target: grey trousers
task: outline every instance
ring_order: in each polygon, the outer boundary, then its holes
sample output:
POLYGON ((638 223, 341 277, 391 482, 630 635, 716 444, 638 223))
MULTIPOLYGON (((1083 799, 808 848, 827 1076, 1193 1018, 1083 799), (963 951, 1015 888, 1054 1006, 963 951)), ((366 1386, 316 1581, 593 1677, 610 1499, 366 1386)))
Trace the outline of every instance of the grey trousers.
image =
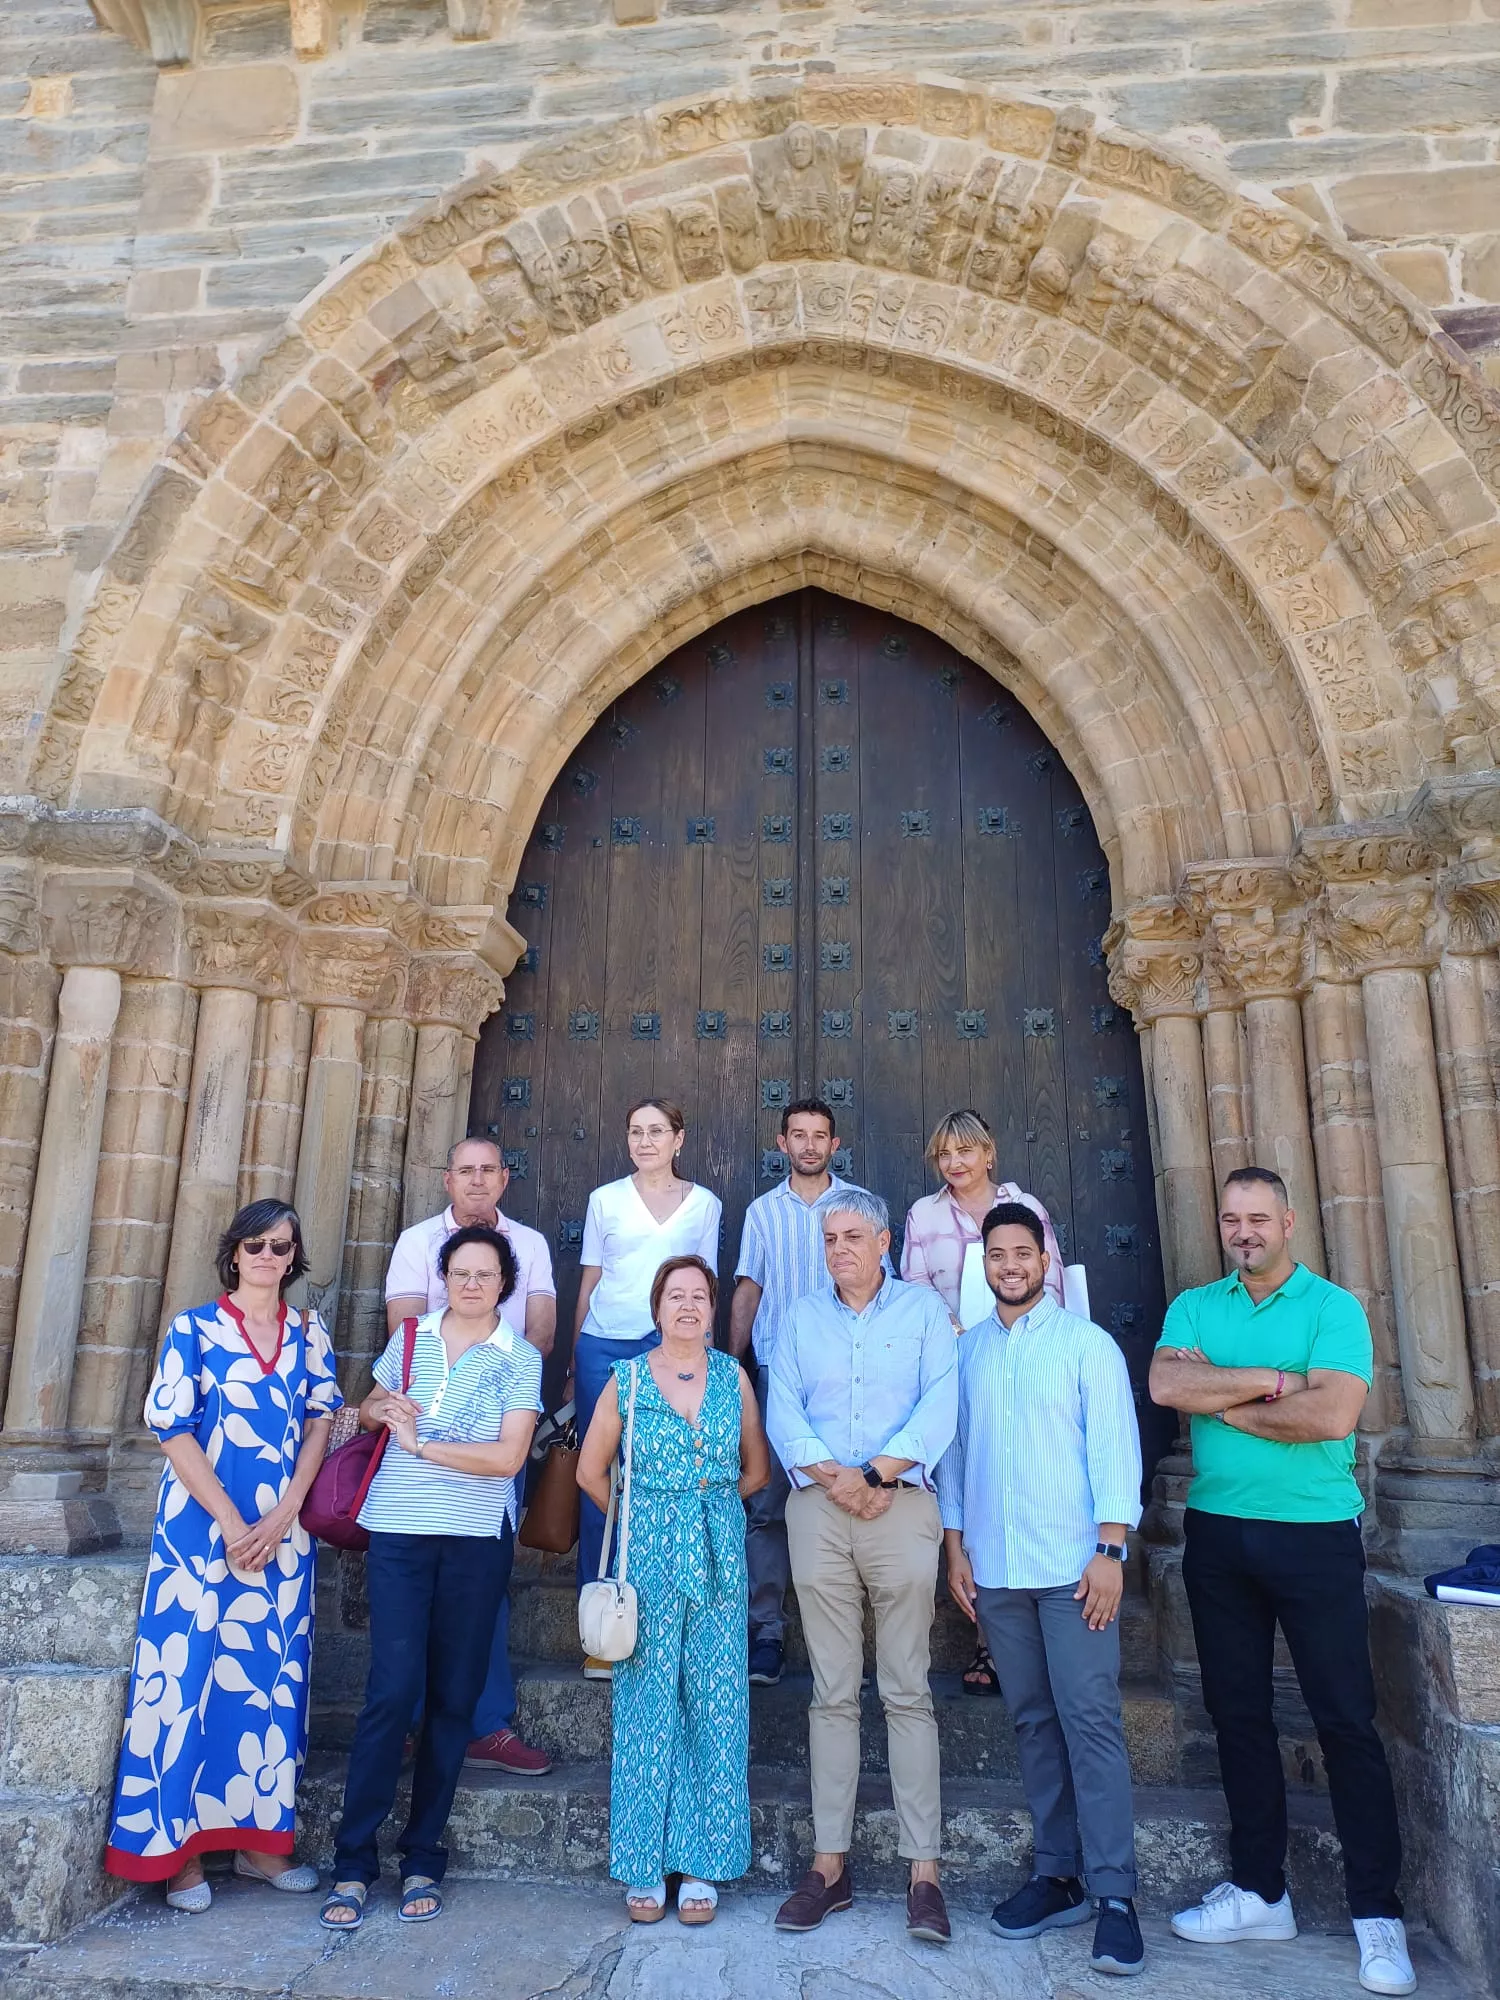
MULTIPOLYGON (((749 1582, 749 1644, 765 1642, 782 1643, 784 1627, 784 1602, 790 1579, 790 1563, 784 1511, 791 1484, 773 1447, 770 1451, 771 1476, 769 1484, 746 1501, 746 1554, 749 1582)), ((762 1365, 757 1372, 756 1392, 763 1425, 766 1417, 769 1369, 762 1365)))
POLYGON ((1119 1621, 1098 1632, 1090 1631, 1073 1596, 1074 1584, 1042 1589, 977 1589, 979 1618, 1016 1731, 1021 1780, 1034 1826, 1034 1873, 1083 1879, 1092 1896, 1134 1897, 1137 1882, 1130 1770, 1119 1697, 1119 1621))

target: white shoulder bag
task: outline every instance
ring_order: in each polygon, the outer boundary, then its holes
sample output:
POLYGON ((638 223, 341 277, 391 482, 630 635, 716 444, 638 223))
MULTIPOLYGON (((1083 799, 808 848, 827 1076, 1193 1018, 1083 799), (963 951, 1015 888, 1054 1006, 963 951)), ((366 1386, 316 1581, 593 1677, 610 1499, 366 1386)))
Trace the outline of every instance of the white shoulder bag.
POLYGON ((631 1657, 637 1638, 637 1593, 627 1579, 631 1471, 638 1362, 632 1360, 625 1435, 623 1492, 616 1467, 611 1469, 611 1490, 601 1552, 599 1578, 584 1585, 579 1597, 578 1612, 580 1638, 585 1654, 601 1661, 617 1662, 631 1657), (618 1496, 620 1500, 619 1515, 620 1529, 617 1579, 606 1576, 618 1496))

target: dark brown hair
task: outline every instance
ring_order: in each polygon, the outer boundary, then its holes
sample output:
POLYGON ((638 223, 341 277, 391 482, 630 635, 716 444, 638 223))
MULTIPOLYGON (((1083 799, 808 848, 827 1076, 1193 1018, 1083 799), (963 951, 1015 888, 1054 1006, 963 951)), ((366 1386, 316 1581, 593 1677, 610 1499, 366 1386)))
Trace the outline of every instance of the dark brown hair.
POLYGON ((695 1254, 683 1254, 664 1261, 657 1271, 650 1293, 650 1307, 653 1326, 658 1323, 661 1300, 670 1277, 679 1270, 690 1269, 697 1271, 706 1279, 709 1293, 711 1313, 717 1310, 718 1283, 716 1274, 704 1259, 695 1254))
MULTIPOLYGON (((627 1131, 631 1121, 640 1111, 650 1108, 658 1110, 667 1120, 674 1134, 684 1134, 686 1127, 685 1114, 674 1101, 656 1096, 649 1096, 631 1104, 626 1114, 627 1131)), ((671 1169, 675 1178, 683 1178, 677 1174, 676 1157, 674 1153, 671 1169)))
POLYGON ((272 1236, 277 1224, 286 1224, 294 1245, 289 1266, 280 1281, 280 1291, 283 1296, 292 1284, 311 1268, 304 1249, 300 1221, 295 1210, 288 1204, 273 1197, 265 1197, 239 1209, 220 1238, 216 1254, 217 1273, 225 1294, 233 1291, 241 1280, 237 1252, 240 1243, 248 1239, 272 1236))

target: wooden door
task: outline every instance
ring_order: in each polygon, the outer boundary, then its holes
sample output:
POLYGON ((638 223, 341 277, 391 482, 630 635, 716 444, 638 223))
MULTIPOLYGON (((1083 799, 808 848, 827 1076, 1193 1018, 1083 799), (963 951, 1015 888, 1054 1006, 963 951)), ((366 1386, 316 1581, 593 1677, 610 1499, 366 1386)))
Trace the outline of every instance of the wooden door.
POLYGON ((1067 1259, 1087 1265, 1094 1316, 1117 1336, 1140 1384, 1162 1316, 1163 1290, 1141 1067, 1132 1023, 1108 998, 1100 940, 1111 907, 1106 866, 1078 786, 1029 715, 984 673, 924 630, 812 589, 742 613, 678 651, 614 705, 567 763, 532 834, 508 913, 529 942, 500 1012, 485 1025, 475 1069, 470 1131, 499 1138, 512 1171, 507 1209, 548 1233, 558 1262, 561 1327, 571 1328, 582 1217, 590 1188, 629 1169, 622 1128, 629 1103, 648 1092, 676 1098, 689 1118, 683 1168, 719 1193, 726 1209, 720 1269, 728 1303, 744 1207, 782 1167, 775 1141, 782 1106, 815 1093, 835 1105, 843 1148, 837 1168, 886 1196, 897 1234, 910 1202, 934 1185, 921 1158, 926 1135, 944 1110, 974 1105, 995 1127, 1002 1175, 1030 1188, 1050 1209, 1067 1259))

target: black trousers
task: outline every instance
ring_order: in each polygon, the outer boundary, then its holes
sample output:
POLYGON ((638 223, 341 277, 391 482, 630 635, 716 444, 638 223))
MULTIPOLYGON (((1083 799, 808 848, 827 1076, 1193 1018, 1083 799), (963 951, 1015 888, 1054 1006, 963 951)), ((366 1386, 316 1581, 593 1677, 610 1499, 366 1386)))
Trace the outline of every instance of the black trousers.
POLYGON ((374 1882, 380 1877, 377 1836, 395 1801, 405 1736, 419 1707, 426 1709, 414 1766, 409 1816, 398 1842, 403 1875, 419 1874, 442 1880, 448 1853, 442 1842, 467 1747, 475 1705, 485 1684, 499 1603, 508 1583, 514 1551, 508 1524, 503 1537, 372 1533, 367 1559, 371 1654, 364 1704, 355 1727, 335 1858, 335 1880, 374 1882))
POLYGON ((1272 1705, 1274 1629, 1279 1621, 1323 1751, 1352 1917, 1399 1917, 1400 1838, 1391 1776, 1375 1724, 1376 1698, 1369 1652, 1363 1550, 1358 1522, 1292 1523, 1236 1518, 1187 1509, 1183 1574, 1197 1645, 1205 1703, 1215 1729, 1223 1784, 1231 1821, 1231 1867, 1233 1883, 1274 1903, 1284 1894, 1287 1827, 1285 1788, 1272 1705))

